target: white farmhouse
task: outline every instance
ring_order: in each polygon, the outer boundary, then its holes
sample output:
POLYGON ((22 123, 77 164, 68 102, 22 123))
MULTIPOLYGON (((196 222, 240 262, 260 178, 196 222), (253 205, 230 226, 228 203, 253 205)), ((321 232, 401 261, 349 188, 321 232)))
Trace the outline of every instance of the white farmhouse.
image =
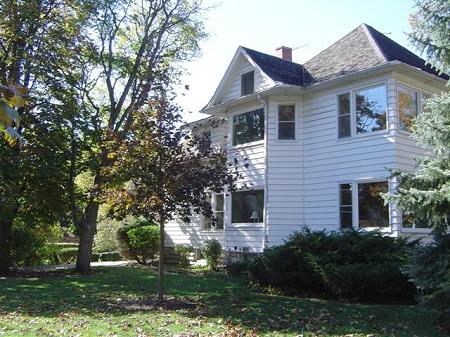
POLYGON ((264 248, 279 244, 292 233, 306 226, 314 230, 336 230, 344 228, 380 229, 388 235, 395 236, 424 234, 430 231, 402 217, 402 211, 391 204, 385 207, 379 193, 396 188, 395 184, 386 168, 414 169, 414 162, 411 157, 423 151, 409 136, 412 119, 423 110, 423 100, 446 89, 447 75, 441 75, 423 60, 370 26, 362 24, 303 65, 292 62, 292 48, 278 47, 278 57, 242 47, 238 48, 214 95, 202 112, 222 121, 215 127, 210 127, 209 118, 190 124, 194 131, 209 133, 213 144, 225 147, 231 161, 238 156, 247 187, 231 194, 212 194, 211 201, 217 223, 198 215, 191 223, 173 222, 167 225, 166 243, 169 247, 178 244, 189 244, 198 247, 207 239, 218 239, 227 252, 262 252, 264 248))

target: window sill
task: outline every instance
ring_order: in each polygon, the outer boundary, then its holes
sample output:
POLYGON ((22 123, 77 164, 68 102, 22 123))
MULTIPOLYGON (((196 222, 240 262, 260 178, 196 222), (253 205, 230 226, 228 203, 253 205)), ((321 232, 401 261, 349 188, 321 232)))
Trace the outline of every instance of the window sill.
POLYGON ((373 132, 360 134, 343 138, 339 138, 339 136, 336 140, 339 142, 346 142, 351 140, 355 140, 367 138, 374 137, 381 135, 387 135, 389 134, 389 130, 387 129, 384 130, 376 131, 373 132))
POLYGON ((264 139, 262 140, 260 140, 248 143, 240 144, 236 145, 232 145, 230 146, 230 150, 234 150, 236 151, 241 150, 247 148, 254 147, 262 145, 264 145, 264 139))
POLYGON ((263 228, 264 224, 263 222, 256 222, 254 223, 231 223, 229 226, 229 227, 234 228, 253 228, 251 229, 258 228, 263 228))
POLYGON ((203 229, 202 228, 201 233, 223 233, 224 231, 224 229, 203 229))

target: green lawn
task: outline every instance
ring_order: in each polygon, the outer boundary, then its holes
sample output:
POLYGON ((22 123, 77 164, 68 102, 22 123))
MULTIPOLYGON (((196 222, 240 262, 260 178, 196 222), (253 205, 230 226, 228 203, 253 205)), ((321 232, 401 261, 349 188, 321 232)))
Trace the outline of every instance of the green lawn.
POLYGON ((128 304, 139 298, 155 292, 156 273, 147 268, 118 268, 100 269, 90 276, 81 276, 65 274, 34 278, 0 279, 0 336, 177 336, 181 337, 204 336, 354 336, 406 336, 445 336, 434 329, 432 323, 437 313, 412 306, 393 306, 346 304, 327 301, 271 295, 254 291, 245 284, 224 276, 168 273, 166 286, 169 297, 188 298, 198 303, 196 308, 178 310, 158 309, 132 310, 128 304))

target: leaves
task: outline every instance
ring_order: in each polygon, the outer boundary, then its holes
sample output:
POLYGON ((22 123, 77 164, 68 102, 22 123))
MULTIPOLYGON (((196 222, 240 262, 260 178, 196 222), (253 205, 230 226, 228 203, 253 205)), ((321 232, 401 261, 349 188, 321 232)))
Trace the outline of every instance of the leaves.
POLYGON ((16 109, 24 107, 26 103, 25 97, 28 95, 28 90, 22 86, 16 85, 9 85, 8 87, 4 86, 0 86, 0 93, 2 94, 0 97, 0 131, 4 131, 4 138, 11 146, 15 145, 17 141, 21 142, 21 137, 17 130, 20 126, 21 117, 16 109))

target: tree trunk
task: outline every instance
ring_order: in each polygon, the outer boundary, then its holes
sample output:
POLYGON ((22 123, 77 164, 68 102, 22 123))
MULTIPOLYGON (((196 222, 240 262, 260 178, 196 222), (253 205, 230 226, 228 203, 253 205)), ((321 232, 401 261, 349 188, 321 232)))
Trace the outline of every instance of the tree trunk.
POLYGON ((160 230, 159 257, 159 268, 158 289, 158 302, 162 302, 164 299, 164 229, 165 225, 164 221, 160 221, 160 230))
POLYGON ((99 207, 99 203, 92 198, 86 208, 85 213, 83 219, 80 224, 79 229, 80 240, 78 250, 77 256, 76 269, 79 273, 86 274, 91 272, 91 268, 90 264, 92 260, 93 239, 96 232, 97 219, 99 207))
POLYGON ((0 275, 5 275, 9 273, 10 263, 10 238, 11 234, 12 222, 0 219, 0 275))

